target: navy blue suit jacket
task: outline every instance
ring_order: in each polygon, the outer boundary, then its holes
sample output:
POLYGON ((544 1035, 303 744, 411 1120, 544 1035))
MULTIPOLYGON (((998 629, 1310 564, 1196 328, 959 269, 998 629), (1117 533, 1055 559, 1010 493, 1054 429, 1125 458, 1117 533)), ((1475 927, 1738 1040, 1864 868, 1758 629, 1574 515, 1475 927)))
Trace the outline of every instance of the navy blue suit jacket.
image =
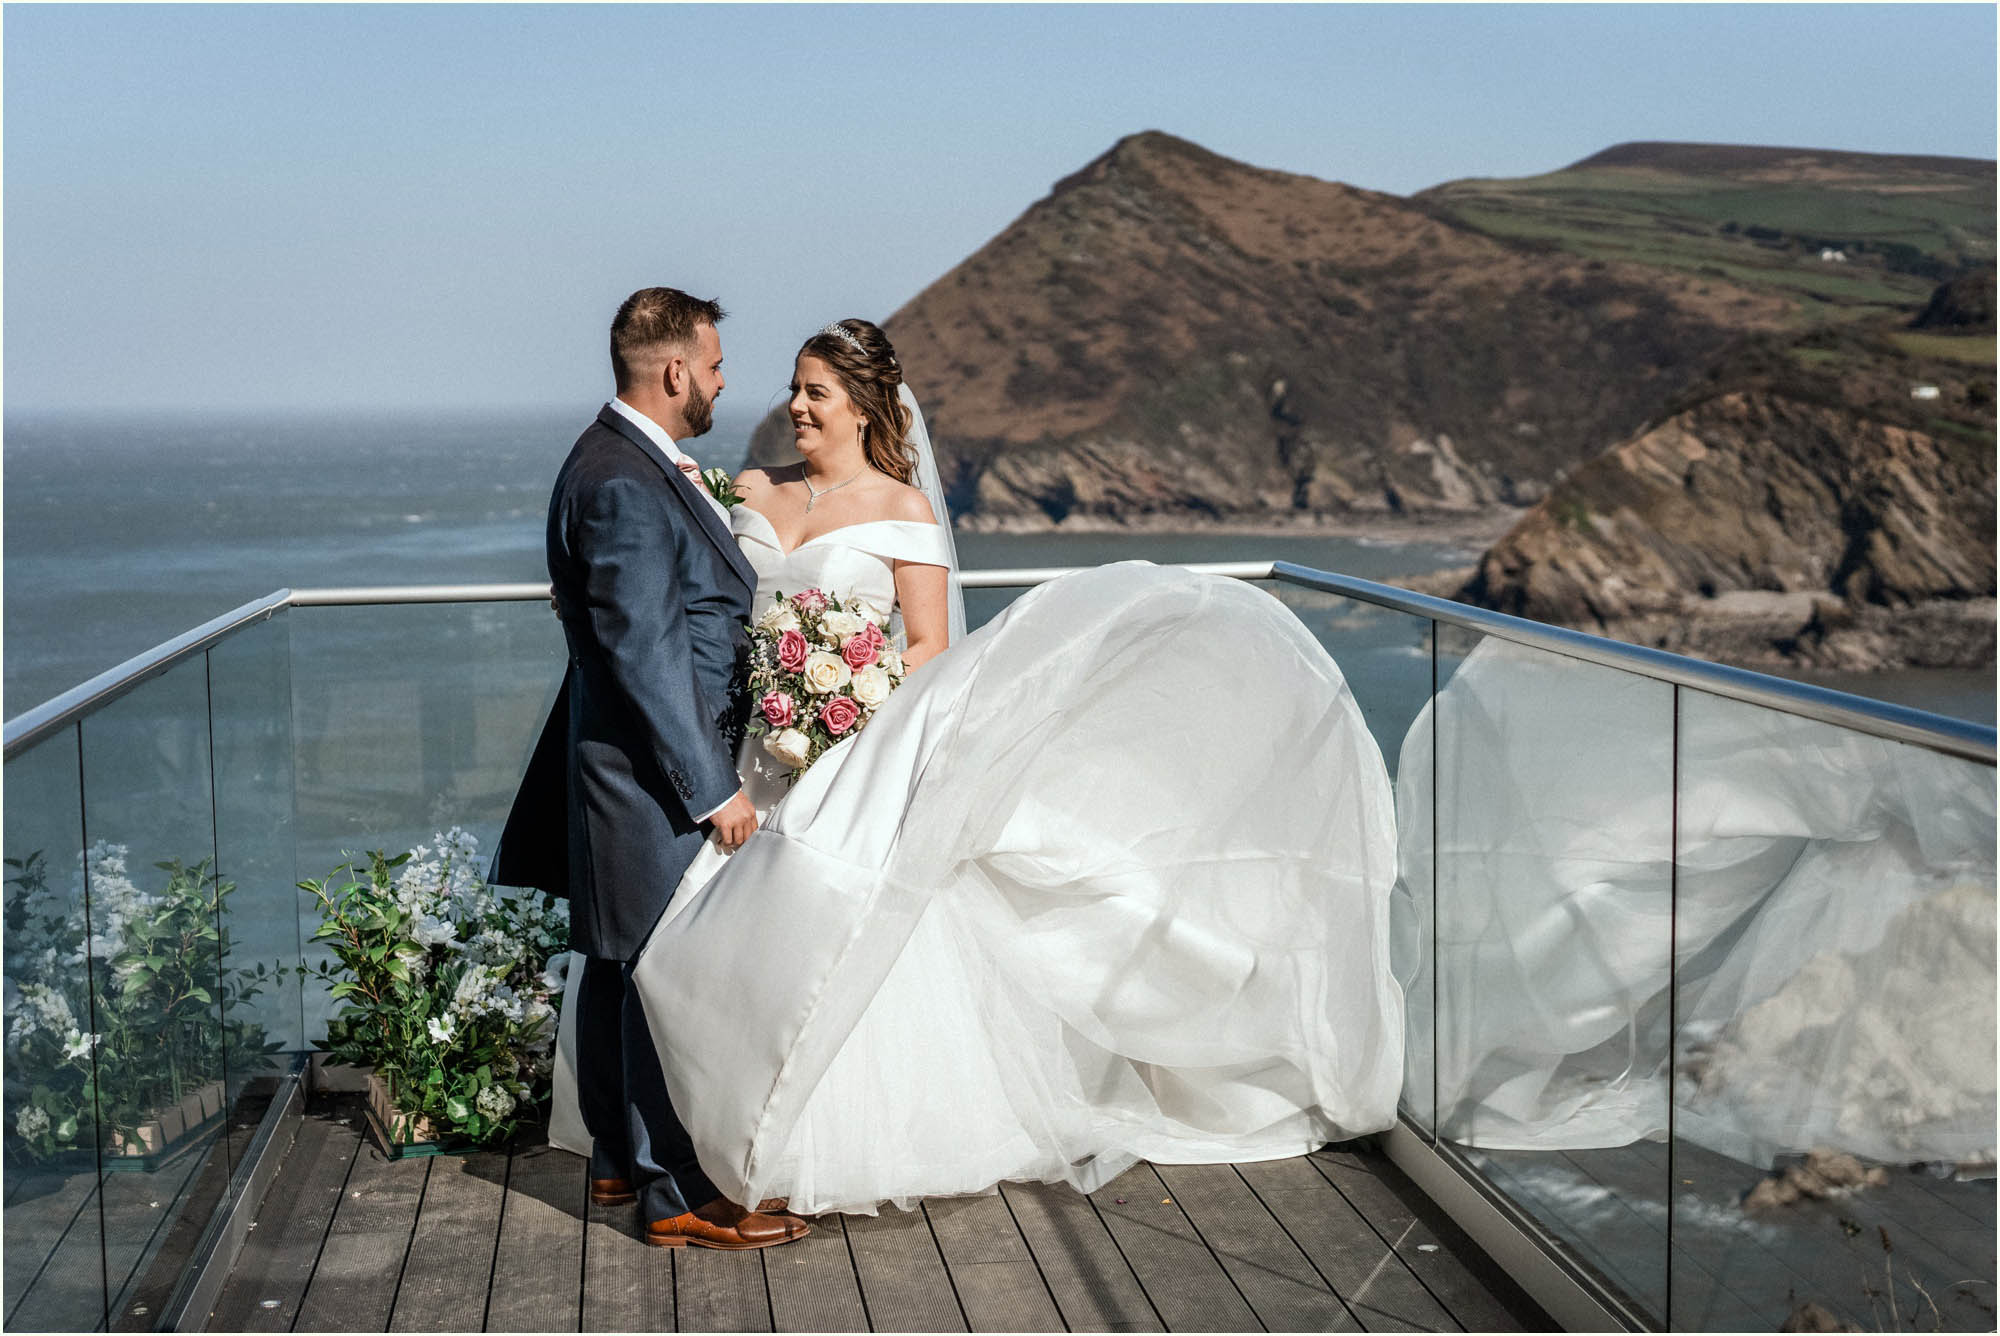
POLYGON ((748 712, 745 634, 756 577, 703 494, 625 419, 607 407, 578 440, 558 474, 550 504, 546 537, 549 572, 569 651, 565 680, 508 818, 489 878, 498 884, 538 887, 571 899, 571 946, 589 956, 627 961, 637 954, 706 836, 692 814, 710 812, 736 793, 735 745, 748 712))

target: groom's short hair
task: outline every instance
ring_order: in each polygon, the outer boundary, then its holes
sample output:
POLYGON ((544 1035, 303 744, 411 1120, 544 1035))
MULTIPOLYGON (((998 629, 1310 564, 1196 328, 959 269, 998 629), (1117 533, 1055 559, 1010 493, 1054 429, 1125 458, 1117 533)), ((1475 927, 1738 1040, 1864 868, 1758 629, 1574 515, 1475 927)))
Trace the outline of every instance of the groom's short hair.
POLYGON ((611 325, 610 348, 616 386, 621 391, 631 386, 635 370, 695 344, 699 325, 718 326, 726 314, 717 301, 696 298, 670 287, 649 287, 634 292, 621 305, 611 325))

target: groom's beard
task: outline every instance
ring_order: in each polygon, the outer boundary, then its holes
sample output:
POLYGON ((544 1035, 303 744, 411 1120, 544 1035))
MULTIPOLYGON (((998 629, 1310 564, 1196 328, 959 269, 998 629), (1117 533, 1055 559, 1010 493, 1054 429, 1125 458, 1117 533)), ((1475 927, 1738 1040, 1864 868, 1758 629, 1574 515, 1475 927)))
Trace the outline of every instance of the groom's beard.
POLYGON ((709 431, 713 423, 712 398, 703 394, 699 386, 690 382, 688 403, 683 410, 683 420, 687 439, 698 437, 709 431))

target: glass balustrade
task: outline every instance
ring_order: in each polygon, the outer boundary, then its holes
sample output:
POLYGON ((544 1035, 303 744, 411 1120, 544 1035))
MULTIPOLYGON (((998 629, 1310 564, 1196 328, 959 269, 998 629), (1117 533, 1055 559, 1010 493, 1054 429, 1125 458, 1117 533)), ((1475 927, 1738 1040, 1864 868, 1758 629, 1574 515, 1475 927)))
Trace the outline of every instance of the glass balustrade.
MULTIPOLYGON (((1269 588, 1337 662, 1383 759, 1392 783, 1419 782, 1419 777, 1401 778, 1406 756, 1415 756, 1423 770, 1420 782, 1428 785, 1429 715, 1433 667, 1433 624, 1431 619, 1336 594, 1279 583, 1269 588)), ((1393 970, 1406 995, 1407 1030, 1402 1115, 1428 1134, 1435 1129, 1435 1077, 1429 1007, 1410 1007, 1407 999, 1421 987, 1427 994, 1433 980, 1429 968, 1433 886, 1427 875, 1414 881, 1400 874, 1391 903, 1391 957, 1393 970)))
POLYGON ((1682 1329, 1773 1329, 1810 1303, 1857 1329, 1991 1330, 1994 1319, 1995 773, 1992 767, 1683 687, 1679 699, 1671 1322, 1682 1329))
MULTIPOLYGON (((560 625, 547 601, 311 607, 292 610, 292 723, 296 760, 296 879, 319 879, 373 849, 396 855, 456 826, 472 833, 487 856, 494 848, 540 729, 556 696, 568 659, 560 625)), ((322 989, 308 988, 304 1024, 307 1040, 323 1037, 330 1006, 322 989)), ((308 965, 331 958, 327 949, 310 945, 318 911, 301 896, 298 925, 308 965)))
MULTIPOLYGON (((1856 1326, 1992 1327, 1993 1317, 1994 766, 1669 681, 1639 658, 1622 668, 1507 638, 1441 604, 1329 591, 1281 577, 1266 586, 1339 663, 1394 786, 1400 831, 1391 954, 1407 1005, 1404 1127, 1505 1204, 1548 1248, 1644 1322, 1690 1330, 1776 1327, 1808 1300, 1856 1326)), ((323 1031, 329 1002, 302 974, 317 913, 293 884, 373 848, 398 853, 458 825, 490 853, 567 661, 560 628, 544 600, 294 607, 239 627, 6 759, 5 1308, 8 1329, 145 1328, 167 1303, 203 1225, 224 1205, 260 1100, 323 1031)), ((1019 586, 968 591, 975 628, 1024 591, 1019 586)))
POLYGON ((102 1217, 99 1202, 99 1125, 94 1088, 92 960, 86 948, 92 927, 82 865, 84 803, 77 730, 71 725, 5 762, 4 1128, 0 1133, 5 1152, 4 1249, 5 1326, 10 1330, 93 1330, 105 1325, 102 1217))

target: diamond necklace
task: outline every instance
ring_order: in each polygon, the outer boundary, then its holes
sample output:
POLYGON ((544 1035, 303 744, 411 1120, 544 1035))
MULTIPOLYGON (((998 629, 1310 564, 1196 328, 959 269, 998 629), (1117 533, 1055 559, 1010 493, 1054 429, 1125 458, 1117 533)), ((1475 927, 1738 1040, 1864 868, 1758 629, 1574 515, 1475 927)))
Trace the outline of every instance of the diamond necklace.
POLYGON ((867 470, 864 463, 864 467, 849 478, 824 489, 815 489, 802 469, 802 480, 807 488, 809 495, 805 509, 808 514, 818 498, 848 485, 859 478, 867 470))

